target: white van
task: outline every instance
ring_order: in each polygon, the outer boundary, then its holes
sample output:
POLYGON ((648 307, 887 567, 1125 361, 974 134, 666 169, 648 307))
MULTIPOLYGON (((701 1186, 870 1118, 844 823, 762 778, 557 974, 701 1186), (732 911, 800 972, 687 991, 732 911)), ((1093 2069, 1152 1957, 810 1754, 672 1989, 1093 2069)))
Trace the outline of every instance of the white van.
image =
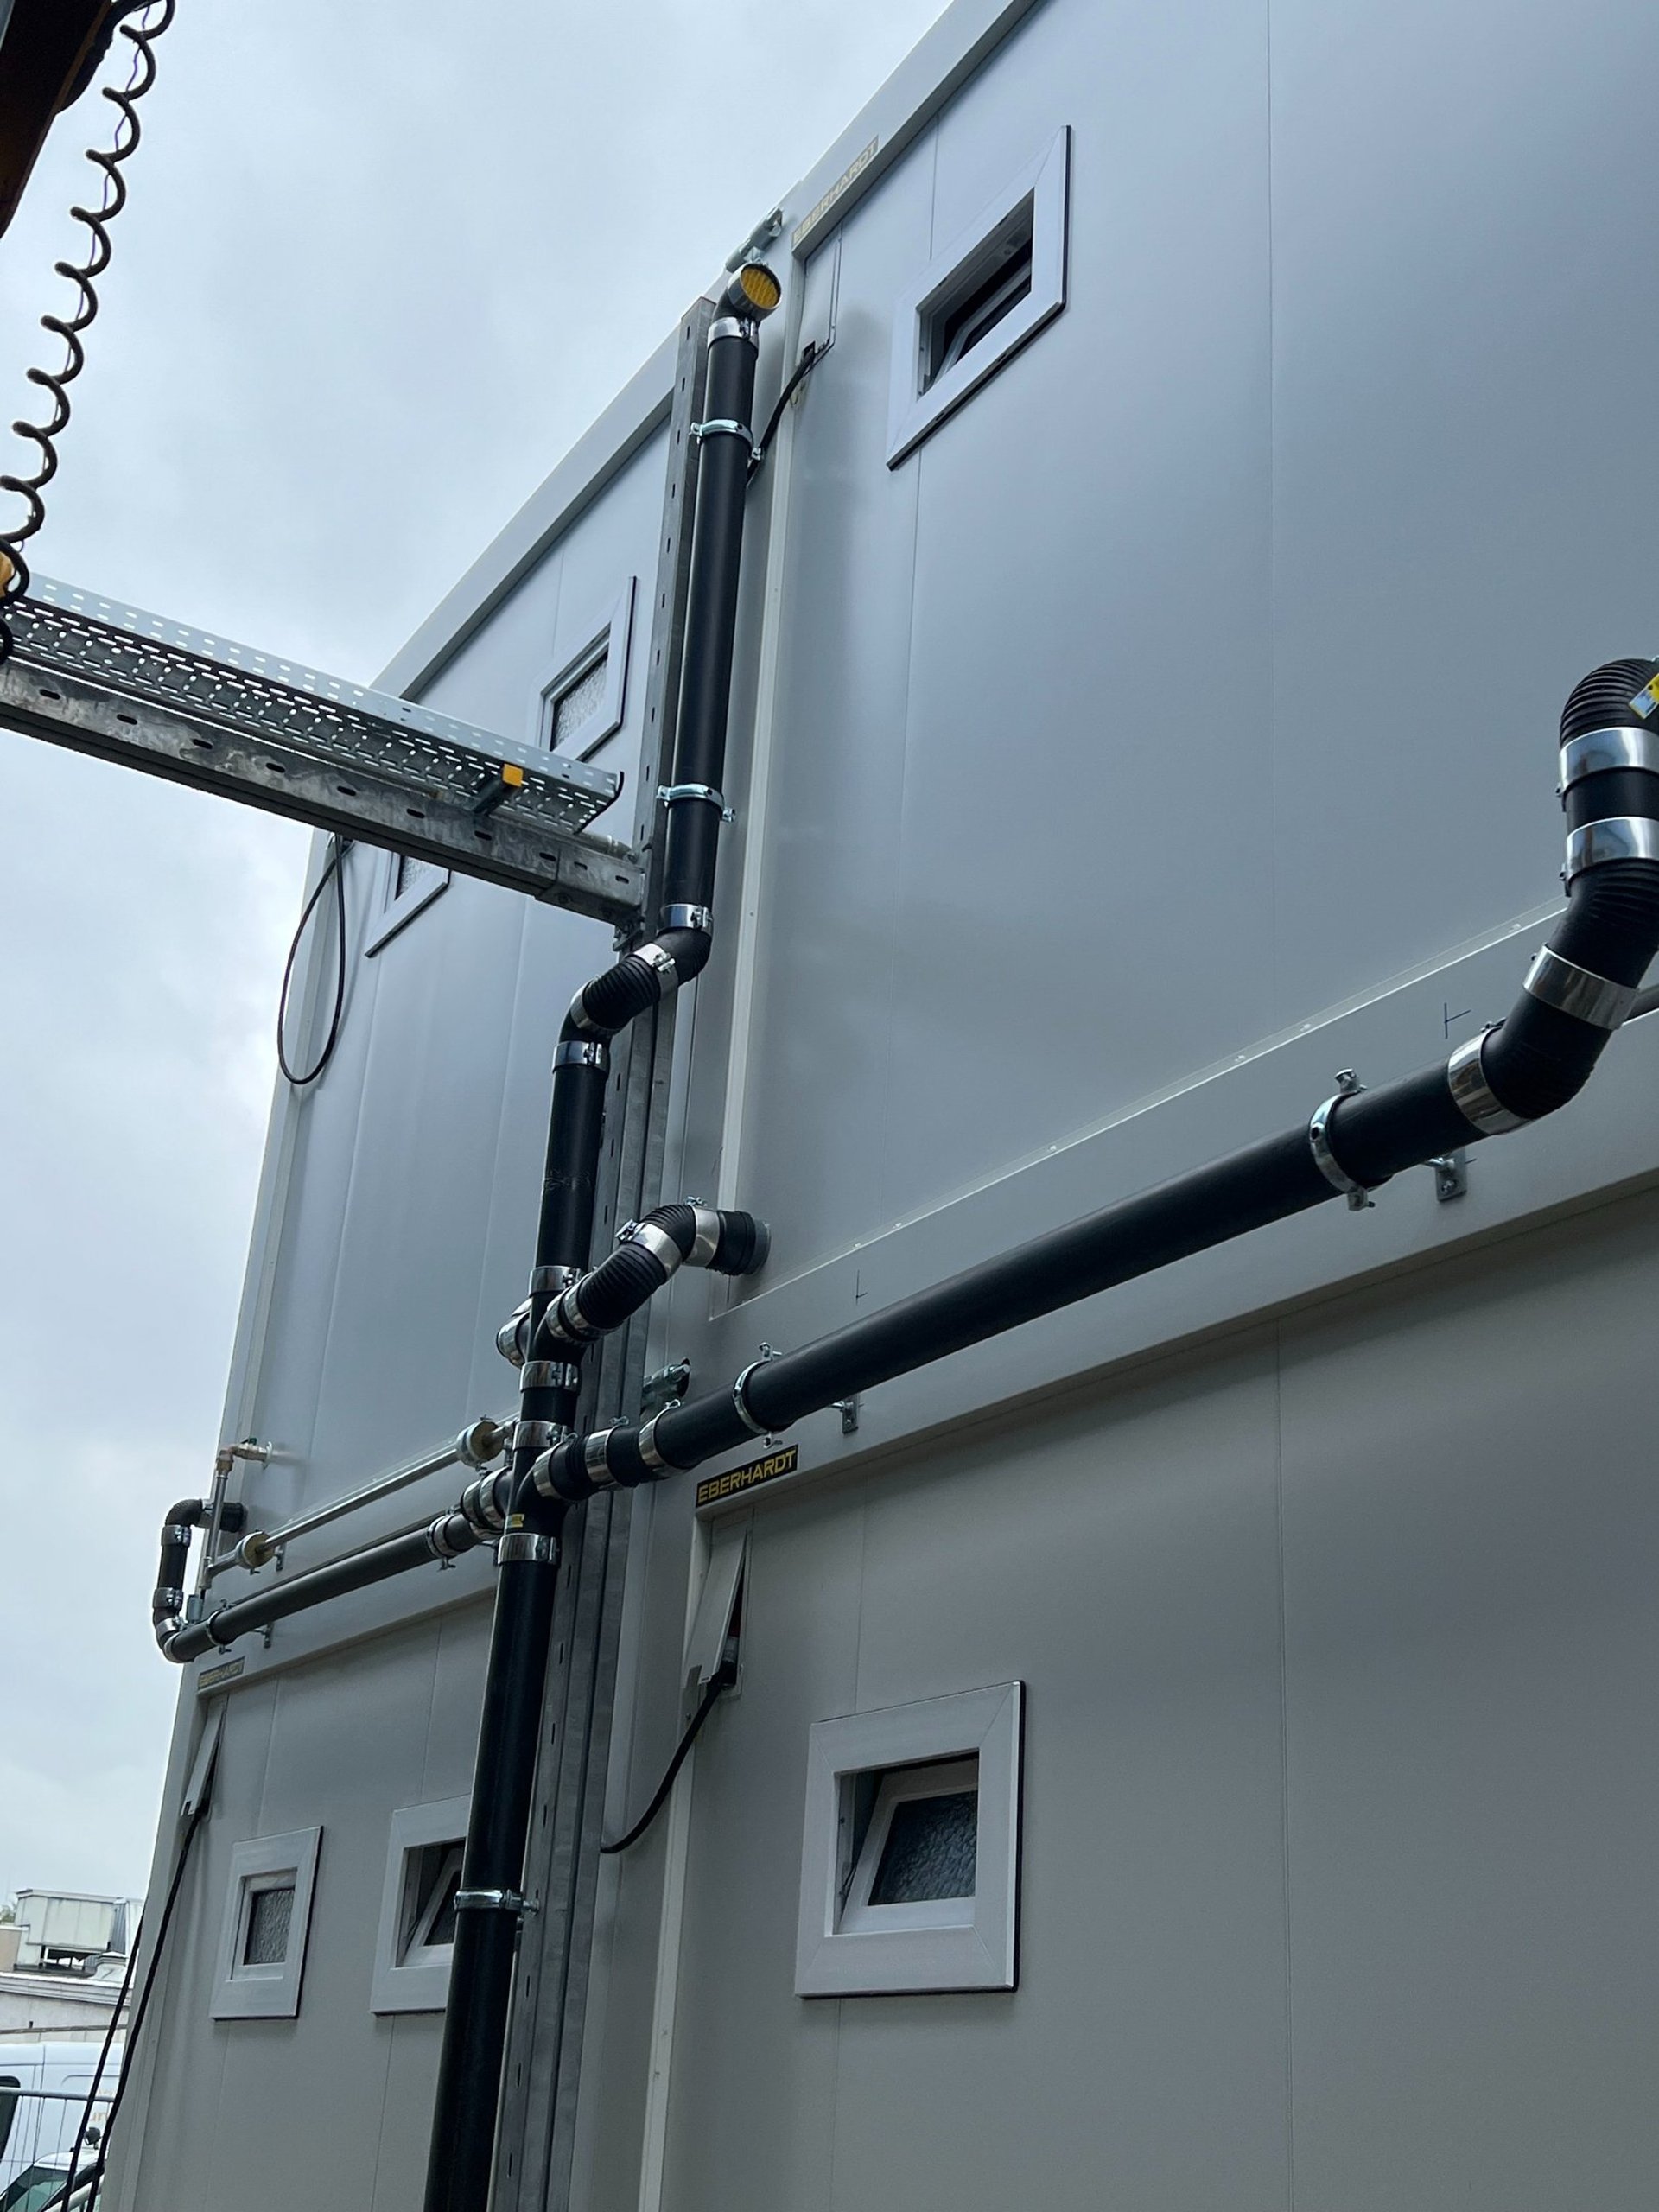
MULTIPOLYGON (((99 2043, 60 2042, 0 2043, 0 2191, 30 2164, 73 2146, 98 2064, 99 2043)), ((92 2122, 101 2127, 118 2077, 123 2046, 117 2041, 105 2066, 92 2122)))

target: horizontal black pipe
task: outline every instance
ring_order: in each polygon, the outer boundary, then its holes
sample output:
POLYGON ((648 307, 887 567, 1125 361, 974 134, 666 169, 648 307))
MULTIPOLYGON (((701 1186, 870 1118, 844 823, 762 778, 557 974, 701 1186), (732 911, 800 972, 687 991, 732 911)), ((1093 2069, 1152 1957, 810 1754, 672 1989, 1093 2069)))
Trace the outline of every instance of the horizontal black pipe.
MULTIPOLYGON (((221 1608, 173 1635, 165 1647, 168 1658, 182 1664, 283 1618, 434 1561, 437 1555, 425 1528, 358 1550, 314 1569, 273 1583, 270 1587, 221 1608)), ((469 1547, 458 1541, 456 1550, 469 1547)))
MULTIPOLYGON (((795 1351, 754 1364, 729 1388, 666 1409, 642 1428, 622 1426, 551 1446, 531 1477, 545 1494, 572 1502, 604 1485, 628 1486, 688 1469, 926 1364, 1346 1192, 1357 1202, 1399 1172, 1555 1111, 1583 1086, 1659 948, 1659 858, 1637 855, 1590 864, 1569 880, 1567 909, 1548 940, 1556 975, 1614 1001, 1594 1014, 1567 1010, 1532 974, 1506 1021, 1448 1062, 1379 1090, 1341 1094, 1313 1121, 1041 1236, 795 1351)), ((1570 827, 1624 823, 1624 844, 1659 846, 1659 744, 1629 703, 1659 664, 1630 659, 1594 671, 1572 694, 1562 718, 1562 742, 1595 730, 1633 732, 1627 749, 1655 762, 1590 774, 1567 791, 1570 827)))

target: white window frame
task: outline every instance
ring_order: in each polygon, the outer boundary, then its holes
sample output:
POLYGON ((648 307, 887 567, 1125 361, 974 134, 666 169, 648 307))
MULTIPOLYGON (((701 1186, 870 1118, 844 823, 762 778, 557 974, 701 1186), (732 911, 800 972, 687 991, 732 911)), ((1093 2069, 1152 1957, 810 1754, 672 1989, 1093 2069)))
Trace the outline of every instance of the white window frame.
POLYGON ((888 1842, 894 1813, 899 1804, 970 1791, 977 1797, 980 1779, 976 1758, 887 1770, 881 1777, 868 1826, 839 1912, 838 1927, 845 1932, 880 1932, 898 1928, 960 1926, 972 1923, 975 1895, 873 1904, 871 1899, 888 1842))
POLYGON ((387 851, 384 855, 378 908, 365 949, 365 957, 372 957, 450 886, 451 872, 444 868, 438 874, 399 893, 397 889, 399 855, 387 851))
POLYGON ((586 760, 621 728, 626 716, 626 683, 637 579, 629 575, 605 621, 591 633, 581 649, 550 669, 539 682, 532 699, 530 741, 538 748, 557 752, 563 757, 586 760), (606 685, 598 705, 561 746, 552 745, 558 702, 589 673, 601 654, 607 656, 606 685))
POLYGON ((801 1997, 1012 1989, 1017 1986, 1019 1856, 1023 1687, 1017 1681, 816 1723, 810 1732, 795 1983, 801 1997), (939 1767, 927 1778, 889 1773, 935 1762, 976 1760, 976 1888, 972 1897, 872 1907, 868 1901, 897 1794, 939 1794, 939 1767), (856 1859, 852 1849, 854 1803, 858 1777, 881 1771, 875 1810, 856 1859), (883 1795, 890 1801, 876 1836, 883 1795))
POLYGON ((1071 129, 1067 125, 930 263, 899 299, 895 316, 890 373, 887 466, 896 468, 943 422, 996 372, 1065 306, 1071 129), (922 389, 923 347, 932 315, 943 297, 972 277, 974 264, 995 234, 1029 195, 1032 201, 1032 270, 1030 291, 975 346, 922 389))
POLYGON ((297 2016, 321 1834, 321 1827, 244 1841, 232 1850, 228 1887, 211 2011, 213 2018, 291 2018, 297 2016), (279 1963, 255 1966, 243 1962, 252 1897, 258 1891, 290 1882, 295 1891, 285 1958, 279 1963))
POLYGON ((467 1827, 470 1799, 463 1796, 401 1808, 391 1816, 386 1868, 372 1980, 371 2009, 377 2014, 443 2010, 446 2002, 454 1946, 411 1943, 400 1962, 398 1948, 413 1859, 425 1848, 463 1841, 467 1827))

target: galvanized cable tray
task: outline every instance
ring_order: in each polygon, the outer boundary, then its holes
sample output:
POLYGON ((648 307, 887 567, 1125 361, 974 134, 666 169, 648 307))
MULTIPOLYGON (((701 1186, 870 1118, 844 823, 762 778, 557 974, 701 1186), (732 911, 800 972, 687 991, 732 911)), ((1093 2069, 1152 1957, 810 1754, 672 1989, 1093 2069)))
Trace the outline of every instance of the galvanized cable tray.
POLYGON ((625 925, 639 913, 644 868, 628 846, 583 833, 622 788, 616 775, 39 575, 27 597, 8 602, 14 658, 0 672, 0 720, 33 734, 353 836, 625 925))

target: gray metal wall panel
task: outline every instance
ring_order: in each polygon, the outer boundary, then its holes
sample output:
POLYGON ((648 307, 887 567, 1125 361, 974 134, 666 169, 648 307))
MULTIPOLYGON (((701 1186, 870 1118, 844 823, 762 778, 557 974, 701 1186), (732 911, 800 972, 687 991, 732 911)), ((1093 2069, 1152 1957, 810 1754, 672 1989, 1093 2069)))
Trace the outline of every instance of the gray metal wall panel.
POLYGON ((938 123, 933 245, 938 251, 1068 122, 1073 130, 1069 301, 1063 313, 901 467, 919 475, 889 1112, 898 1211, 911 1215, 1270 1030, 1270 882, 1250 859, 1271 837, 1267 655, 1268 330, 1265 39, 1256 0, 1184 0, 1149 12, 1142 4, 1038 10, 938 123), (1224 671, 1213 694, 1201 670, 1224 671))
MULTIPOLYGON (((915 517, 915 473, 892 475, 883 467, 890 322, 886 306, 929 249, 931 138, 918 145, 844 227, 840 241, 840 295, 835 348, 815 375, 795 428, 782 652, 763 895, 766 957, 760 974, 743 1121, 743 1198, 776 1225, 773 1270, 791 1273, 891 1217, 897 1200, 888 1160, 892 991, 899 917, 898 871, 915 517)), ((834 275, 833 245, 814 257, 812 313, 834 275)))
POLYGON ((1652 1599, 1659 1545, 1649 1417, 1659 1199, 1650 1193, 1471 1262, 1447 1264, 1395 1298, 1351 1297, 1285 1335, 1283 1389, 1289 1831, 1297 2201, 1363 2212, 1553 2212, 1569 2203, 1632 2212, 1652 2204, 1659 2144, 1651 2070, 1659 2040, 1659 1961, 1651 1897, 1659 1780, 1651 1750, 1659 1648, 1652 1599))
POLYGON ((858 1598, 862 1553, 861 1515, 842 1502, 817 1499, 777 1520, 751 1574, 747 1605, 743 1691, 712 1722, 696 1755, 693 1832, 667 2154, 664 2211, 824 2212, 836 2201, 832 2183, 838 2008, 803 2005, 791 1991, 806 1725, 821 1712, 852 1710, 856 1693, 858 1598))
POLYGON ((1046 2207, 1226 2203, 1274 2209, 1286 2202, 1286 2051, 1275 1387, 1272 1344, 1259 1341, 1205 1366, 1167 1370, 1113 1402, 1079 1398, 1037 1430, 990 1429, 836 1491, 756 1513, 741 1692, 699 1748, 669 2194, 671 2207, 1006 2203, 1038 2193, 1046 2207), (810 1721, 1013 1678, 1027 1684, 1021 1982, 1015 1994, 807 2003, 791 1997, 806 1732, 810 1721), (820 2099, 834 2097, 833 2147, 821 2147, 820 2099))
POLYGON ((1278 0, 1273 10, 1276 937, 1281 1019, 1307 1013, 1533 902, 1559 864, 1554 822, 1536 791, 1560 699, 1599 659, 1650 648, 1659 512, 1637 490, 1659 467, 1659 435, 1646 368, 1659 335, 1659 298, 1637 275, 1659 218, 1659 179, 1637 136, 1608 128, 1608 99, 1659 65, 1659 15, 1629 0, 1517 8, 1491 0, 1331 8, 1316 0, 1278 0))
MULTIPOLYGON (((321 1824, 323 1829, 298 2018, 200 2024, 225 2053, 215 2143, 213 2212, 264 2212, 278 2175, 284 2194, 321 2204, 369 2205, 372 2202, 379 2126, 364 2123, 385 2101, 391 2028, 369 2011, 370 1984, 392 1807, 418 1802, 435 1661, 436 1631, 425 1627, 382 1639, 355 1652, 349 1692, 330 1665, 296 1669, 280 1682, 254 1835, 321 1824)), ((216 1930, 223 1890, 207 1914, 216 1930)))

